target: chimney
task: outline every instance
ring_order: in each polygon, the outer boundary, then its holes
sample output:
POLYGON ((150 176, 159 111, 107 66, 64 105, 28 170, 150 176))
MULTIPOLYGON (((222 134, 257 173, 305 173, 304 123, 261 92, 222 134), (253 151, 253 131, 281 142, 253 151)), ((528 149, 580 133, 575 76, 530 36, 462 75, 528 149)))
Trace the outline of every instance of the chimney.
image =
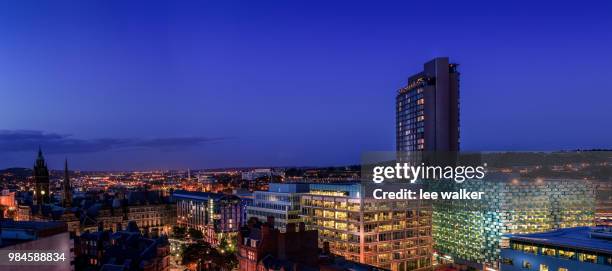
POLYGON ((267 222, 270 228, 270 229, 274 229, 274 217, 272 216, 268 216, 267 218, 267 222))
POLYGON ((303 222, 299 222, 299 231, 301 232, 305 232, 305 223, 303 222))
POLYGON ((295 223, 290 223, 286 224, 286 232, 288 233, 292 233, 296 231, 296 227, 295 223))

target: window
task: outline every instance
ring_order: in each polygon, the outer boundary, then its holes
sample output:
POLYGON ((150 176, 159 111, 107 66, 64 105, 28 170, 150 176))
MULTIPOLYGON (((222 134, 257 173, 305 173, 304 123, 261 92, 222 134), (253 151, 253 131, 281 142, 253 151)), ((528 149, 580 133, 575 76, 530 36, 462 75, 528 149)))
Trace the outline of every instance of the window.
POLYGON ((527 261, 523 261, 522 267, 528 269, 530 269, 532 267, 531 263, 527 261))
POLYGON ((536 246, 524 245, 523 247, 523 251, 527 253, 536 254, 537 254, 538 248, 536 246))
POLYGON ((549 271, 549 269, 547 265, 541 264, 540 265, 540 269, 538 270, 543 271, 549 271))
POLYGON ((247 258, 251 261, 255 261, 256 259, 254 251, 248 251, 247 258))
POLYGON ((556 256, 556 251, 557 253, 556 249, 546 248, 542 248, 542 250, 541 250, 543 255, 552 256, 556 256))
POLYGON ((586 262, 595 263, 597 259, 597 257, 596 255, 588 254, 579 254, 579 260, 583 262, 586 262))
POLYGON ((513 265, 513 260, 509 258, 503 258, 502 260, 502 264, 509 265, 513 265))
POLYGON ((575 259, 575 252, 571 251, 559 250, 559 256, 560 258, 571 259, 575 259))
POLYGON ((559 270, 557 271, 570 271, 566 268, 561 267, 557 269, 559 270))

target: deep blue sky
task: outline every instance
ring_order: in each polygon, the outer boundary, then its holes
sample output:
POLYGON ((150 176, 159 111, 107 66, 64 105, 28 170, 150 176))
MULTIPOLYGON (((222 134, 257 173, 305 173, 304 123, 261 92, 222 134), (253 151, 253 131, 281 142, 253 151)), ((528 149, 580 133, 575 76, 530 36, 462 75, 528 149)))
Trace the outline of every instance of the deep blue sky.
POLYGON ((263 165, 332 165, 358 163, 363 151, 394 150, 394 102, 396 90, 405 83, 406 77, 422 68, 422 63, 436 56, 449 56, 461 66, 461 133, 463 150, 546 150, 609 147, 612 136, 612 1, 477 1, 308 1, 185 2, 123 1, 0 1, 0 167, 32 165, 38 144, 42 144, 52 168, 60 168, 66 155, 75 169, 139 169, 200 168, 263 165))

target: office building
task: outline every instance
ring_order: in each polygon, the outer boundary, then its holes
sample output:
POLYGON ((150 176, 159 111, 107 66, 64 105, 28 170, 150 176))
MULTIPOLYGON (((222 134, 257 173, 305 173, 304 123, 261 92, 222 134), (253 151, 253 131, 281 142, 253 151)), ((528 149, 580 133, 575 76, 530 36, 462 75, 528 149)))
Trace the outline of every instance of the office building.
POLYGON ((152 204, 148 205, 133 205, 124 207, 125 213, 124 212, 123 226, 127 225, 128 221, 135 221, 139 226, 151 229, 156 229, 164 232, 168 232, 170 228, 176 224, 177 217, 176 212, 176 206, 169 204, 152 204))
POLYGON ((326 245, 321 250, 318 246, 318 232, 314 230, 306 230, 304 223, 287 223, 285 233, 274 227, 274 217, 269 217, 266 223, 262 223, 257 219, 253 219, 240 230, 237 254, 240 271, 275 271, 279 270, 292 271, 306 270, 337 271, 345 270, 362 271, 380 271, 385 270, 368 265, 356 263, 331 254, 326 245))
POLYGON ((399 90, 396 99, 396 151, 459 151, 459 74, 456 64, 449 63, 448 57, 440 57, 425 63, 423 71, 409 77, 407 85, 399 90))
POLYGON ((395 271, 418 270, 432 270, 431 206, 423 204, 417 200, 410 201, 402 200, 381 200, 364 196, 362 183, 348 183, 310 184, 309 192, 301 197, 302 214, 308 228, 317 230, 319 235, 319 246, 323 247, 328 243, 331 253, 342 256, 348 260, 395 271))
POLYGON ((287 223, 297 223, 301 222, 300 195, 309 191, 309 184, 303 183, 270 183, 268 191, 255 191, 253 194, 254 197, 251 206, 247 206, 247 218, 255 217, 261 221, 266 221, 267 217, 274 217, 274 227, 284 233, 287 223))
POLYGON ((599 180, 594 182, 596 186, 596 197, 597 201, 596 208, 596 225, 603 226, 612 227, 612 182, 608 180, 599 180))
POLYGON ((542 233, 509 235, 501 251, 501 271, 607 271, 612 270, 612 228, 604 228, 576 227, 563 229, 542 233))
POLYGON ((594 225, 594 213, 595 209, 594 186, 586 180, 522 179, 509 176, 491 174, 485 180, 470 180, 460 184, 451 181, 447 187, 437 186, 436 191, 456 191, 461 188, 470 191, 481 191, 485 193, 482 200, 436 200, 433 206, 433 235, 435 242, 435 248, 441 262, 448 260, 482 270, 486 268, 498 269, 500 244, 504 235, 535 233, 570 227, 590 226, 594 225))
POLYGON ((180 190, 173 193, 173 197, 176 202, 177 212, 177 224, 184 227, 197 229, 204 233, 204 239, 209 243, 216 245, 225 237, 230 238, 234 238, 240 228, 244 223, 242 214, 244 206, 238 196, 204 192, 191 192, 180 190))
POLYGON ((234 189, 233 193, 232 194, 240 198, 242 207, 241 220, 243 221, 247 221, 248 219, 248 208, 253 205, 254 198, 254 194, 247 189, 243 188, 238 188, 240 189, 234 189))

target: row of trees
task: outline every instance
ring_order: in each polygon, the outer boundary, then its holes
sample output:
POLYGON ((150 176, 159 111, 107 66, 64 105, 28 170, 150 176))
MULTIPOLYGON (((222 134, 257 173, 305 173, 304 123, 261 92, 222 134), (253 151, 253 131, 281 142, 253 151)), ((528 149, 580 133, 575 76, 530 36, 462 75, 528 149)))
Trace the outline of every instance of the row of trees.
POLYGON ((182 264, 192 270, 198 271, 203 270, 228 271, 236 268, 238 264, 237 259, 235 255, 236 247, 231 239, 224 237, 220 240, 219 245, 215 247, 203 240, 203 234, 201 231, 192 228, 188 229, 182 227, 174 226, 172 236, 178 239, 189 239, 195 242, 188 245, 182 249, 182 264))

